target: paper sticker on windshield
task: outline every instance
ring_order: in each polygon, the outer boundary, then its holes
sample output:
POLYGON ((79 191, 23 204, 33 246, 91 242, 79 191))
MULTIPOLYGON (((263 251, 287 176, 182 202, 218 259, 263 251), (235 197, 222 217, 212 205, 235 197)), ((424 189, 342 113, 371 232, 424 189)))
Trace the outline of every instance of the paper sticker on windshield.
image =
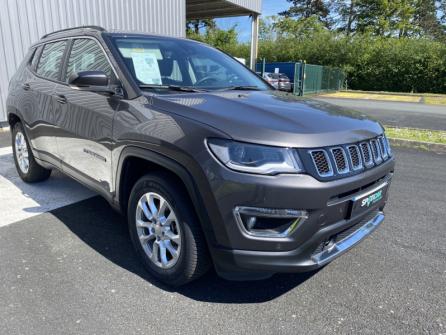
POLYGON ((161 76, 157 59, 155 54, 146 52, 132 52, 131 56, 133 63, 135 74, 138 80, 145 84, 150 84, 161 85, 162 83, 161 76))

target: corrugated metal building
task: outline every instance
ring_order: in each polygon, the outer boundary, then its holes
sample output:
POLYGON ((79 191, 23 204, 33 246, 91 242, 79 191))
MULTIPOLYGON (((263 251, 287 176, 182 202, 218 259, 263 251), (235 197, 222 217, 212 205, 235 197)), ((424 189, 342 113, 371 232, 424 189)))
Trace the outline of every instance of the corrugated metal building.
POLYGON ((257 52, 258 17, 261 11, 261 0, 95 0, 0 0, 0 126, 6 119, 5 105, 9 80, 16 70, 31 43, 36 42, 46 33, 65 28, 84 25, 98 25, 108 29, 132 30, 181 37, 185 36, 186 19, 211 18, 233 16, 251 15, 253 19, 252 30, 253 36, 252 53, 254 60, 257 52))

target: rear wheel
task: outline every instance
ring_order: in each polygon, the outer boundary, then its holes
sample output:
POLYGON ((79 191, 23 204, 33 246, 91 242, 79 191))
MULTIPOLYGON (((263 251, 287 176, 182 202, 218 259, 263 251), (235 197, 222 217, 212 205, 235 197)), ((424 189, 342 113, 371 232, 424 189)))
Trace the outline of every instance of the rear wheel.
POLYGON ((209 268, 209 258, 205 240, 197 217, 187 196, 182 188, 169 181, 169 176, 162 174, 149 174, 138 180, 133 189, 130 196, 128 211, 128 221, 130 234, 135 248, 147 269, 154 277, 166 284, 173 286, 180 286, 197 278, 209 268))
POLYGON ((39 182, 48 179, 51 173, 51 170, 46 169, 41 166, 37 163, 31 150, 29 144, 29 142, 24 131, 23 125, 19 122, 14 125, 12 133, 12 143, 14 159, 17 171, 22 180, 29 183, 39 182))

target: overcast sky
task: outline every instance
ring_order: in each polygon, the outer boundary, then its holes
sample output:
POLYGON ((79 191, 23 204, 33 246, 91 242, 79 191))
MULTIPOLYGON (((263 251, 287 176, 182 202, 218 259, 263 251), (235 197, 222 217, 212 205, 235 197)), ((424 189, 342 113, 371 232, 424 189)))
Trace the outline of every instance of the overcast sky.
MULTIPOLYGON (((241 41, 249 41, 251 32, 250 17, 233 17, 231 18, 225 18, 216 20, 219 27, 223 29, 228 29, 235 25, 237 25, 236 29, 238 33, 239 39, 241 41)), ((262 16, 268 16, 275 15, 280 12, 284 10, 289 8, 290 4, 285 0, 263 0, 262 11, 262 16)))

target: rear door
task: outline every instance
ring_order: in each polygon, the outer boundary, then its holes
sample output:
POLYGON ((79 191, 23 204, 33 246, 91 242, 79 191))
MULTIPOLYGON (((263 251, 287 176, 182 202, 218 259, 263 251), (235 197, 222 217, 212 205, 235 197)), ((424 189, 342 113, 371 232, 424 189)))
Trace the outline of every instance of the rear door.
POLYGON ((111 162, 111 154, 113 146, 112 133, 113 119, 120 101, 119 97, 101 93, 77 90, 68 85, 68 78, 73 74, 83 71, 103 71, 109 76, 111 84, 116 82, 117 78, 102 47, 97 40, 90 38, 78 38, 72 40, 63 72, 62 77, 63 84, 58 84, 55 91, 60 103, 60 117, 58 121, 58 127, 62 130, 58 138, 59 154, 62 160, 62 167, 64 171, 89 184, 99 191, 110 192, 112 183, 111 162))
POLYGON ((26 101, 31 105, 26 110, 32 111, 26 115, 27 130, 31 143, 39 158, 59 166, 59 158, 57 144, 56 140, 57 134, 58 103, 54 95, 54 91, 60 76, 65 51, 67 44, 66 40, 48 43, 40 47, 42 49, 39 57, 35 55, 36 59, 33 58, 33 64, 31 64, 31 71, 35 74, 27 79, 23 84, 23 88, 28 92, 29 99, 26 101))

